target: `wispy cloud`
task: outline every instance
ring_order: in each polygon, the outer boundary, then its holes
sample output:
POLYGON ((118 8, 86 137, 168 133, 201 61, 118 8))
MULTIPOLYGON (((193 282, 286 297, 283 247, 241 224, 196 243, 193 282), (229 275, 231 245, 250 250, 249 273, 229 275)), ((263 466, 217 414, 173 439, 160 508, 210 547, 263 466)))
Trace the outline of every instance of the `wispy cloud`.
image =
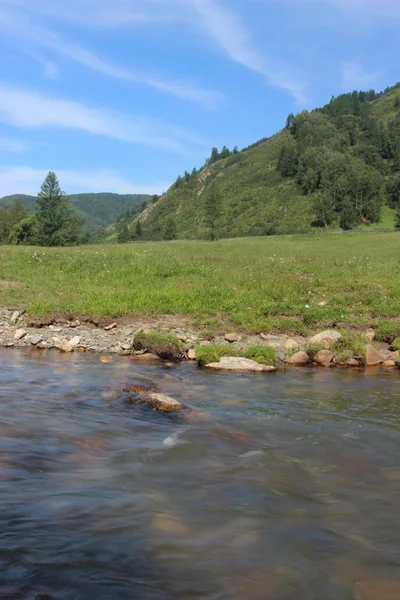
POLYGON ((271 85, 285 90, 291 93, 299 104, 304 104, 306 84, 295 71, 293 67, 277 59, 265 58, 253 47, 252 36, 234 13, 213 0, 192 0, 192 5, 200 18, 200 22, 209 35, 220 48, 234 61, 251 70, 264 76, 271 85))
MULTIPOLYGON (((171 183, 165 182, 156 182, 144 185, 125 178, 113 170, 80 171, 55 169, 61 186, 67 193, 84 192, 102 192, 106 191, 118 193, 158 194, 168 188, 171 183)), ((26 166, 0 167, 0 188, 2 195, 10 195, 16 193, 36 195, 49 169, 45 168, 33 168, 26 166)))
POLYGON ((19 153, 25 151, 27 147, 25 143, 18 140, 10 139, 11 138, 0 137, 0 150, 4 150, 10 152, 14 152, 19 153))
POLYGON ((161 147, 166 150, 173 150, 185 153, 188 144, 206 148, 209 144, 198 136, 186 130, 161 121, 126 115, 105 109, 91 107, 74 101, 54 98, 31 91, 0 84, 0 122, 23 128, 30 128, 51 127, 75 129, 116 139, 122 141, 145 145, 161 147))
MULTIPOLYGON (((13 39, 18 38, 25 44, 29 42, 37 46, 48 49, 61 55, 65 56, 71 60, 103 75, 128 82, 149 86, 163 93, 170 94, 182 99, 194 101, 212 108, 224 98, 222 93, 202 88, 187 82, 175 80, 171 78, 166 79, 151 73, 125 68, 103 58, 78 44, 70 43, 51 31, 28 21, 19 14, 11 12, 4 12, 0 17, 0 29, 4 35, 11 35, 13 39)), ((45 66, 45 72, 48 77, 56 77, 57 69, 53 62, 46 60, 34 53, 34 57, 45 66)))
POLYGON ((381 73, 372 72, 371 70, 366 70, 360 62, 356 61, 347 61, 342 64, 342 90, 349 91, 356 89, 364 89, 377 83, 381 77, 381 73))

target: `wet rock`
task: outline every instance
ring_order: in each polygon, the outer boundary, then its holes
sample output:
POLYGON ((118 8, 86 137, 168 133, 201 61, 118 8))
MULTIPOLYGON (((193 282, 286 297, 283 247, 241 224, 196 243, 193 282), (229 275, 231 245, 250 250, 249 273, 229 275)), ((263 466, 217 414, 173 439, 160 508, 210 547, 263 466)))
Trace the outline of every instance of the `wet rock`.
POLYGON ((384 360, 381 354, 377 351, 375 347, 369 344, 368 344, 366 348, 365 361, 366 366, 375 366, 380 364, 384 362, 384 360))
POLYGON ((74 348, 67 339, 62 339, 59 345, 60 352, 61 351, 67 353, 73 352, 74 348))
POLYGON ((291 353, 295 353, 299 351, 299 345, 297 341, 293 339, 290 338, 285 342, 284 347, 284 351, 291 353))
POLYGON ((180 520, 175 517, 171 515, 165 514, 159 514, 154 518, 153 523, 153 527, 159 530, 169 534, 176 535, 183 535, 188 532, 187 528, 180 520))
POLYGON ((36 345, 37 350, 38 349, 47 349, 49 347, 47 343, 48 342, 43 341, 36 345))
POLYGON ((29 341, 32 345, 36 345, 40 343, 42 341, 43 337, 39 334, 34 334, 36 335, 31 336, 29 341))
POLYGON ((383 361, 383 366, 386 367, 390 367, 392 368, 396 366, 396 361, 392 359, 391 359, 383 361))
POLYGON ((196 350, 192 348, 188 350, 188 359, 191 360, 196 360, 196 350))
POLYGON ((334 330, 328 330, 319 333, 309 339, 309 344, 322 344, 325 349, 329 349, 342 337, 340 333, 334 330))
POLYGON ((11 317, 11 321, 12 323, 16 323, 18 320, 20 316, 20 312, 18 311, 14 311, 11 317))
POLYGON ((79 336, 74 336, 73 338, 69 340, 69 343, 72 348, 75 348, 80 345, 81 339, 81 337, 79 336))
POLYGON ((331 363, 334 357, 334 355, 331 351, 327 350, 321 350, 314 356, 313 361, 317 364, 323 366, 329 366, 331 363))
POLYGON ((105 363, 112 363, 113 361, 112 357, 107 356, 104 356, 100 357, 100 362, 105 363))
POLYGON ((15 331, 14 336, 14 340, 18 341, 19 340, 23 339, 26 336, 27 332, 23 329, 19 329, 15 331))
POLYGON ((123 351, 130 351, 132 349, 133 345, 131 342, 126 342, 122 344, 121 347, 123 351))
POLYGON ((10 348, 15 346, 14 342, 6 342, 4 345, 5 348, 10 348))
POLYGON ((159 361, 161 360, 157 355, 150 353, 145 352, 143 353, 139 351, 132 356, 133 359, 143 361, 159 361))
POLYGON ((310 359, 307 353, 303 351, 299 351, 289 358, 288 363, 289 365, 296 366, 304 366, 310 363, 310 359))
POLYGON ((117 323, 113 322, 115 323, 113 323, 105 327, 104 328, 105 331, 110 331, 116 328, 117 328, 117 323))
POLYGON ((358 360, 353 357, 354 358, 349 358, 339 364, 342 366, 349 368, 359 368, 360 366, 360 364, 358 360))
POLYGON ((263 365, 249 359, 238 357, 222 357, 219 363, 211 363, 205 366, 208 369, 223 371, 233 371, 256 372, 274 372, 278 370, 275 366, 271 366, 263 365))
POLYGON ((230 343, 238 342, 240 340, 240 336, 234 333, 226 333, 224 337, 225 341, 229 342, 230 343))
POLYGON ((161 412, 177 412, 187 408, 185 405, 171 397, 164 394, 158 393, 152 393, 141 396, 137 403, 140 404, 145 404, 154 409, 161 412))

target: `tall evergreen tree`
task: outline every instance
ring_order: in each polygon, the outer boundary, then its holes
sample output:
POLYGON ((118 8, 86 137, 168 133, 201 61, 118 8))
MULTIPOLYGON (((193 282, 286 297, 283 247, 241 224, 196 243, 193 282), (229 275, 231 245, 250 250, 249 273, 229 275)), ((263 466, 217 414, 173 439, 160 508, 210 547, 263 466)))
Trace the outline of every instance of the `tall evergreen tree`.
POLYGON ((216 236, 216 229, 220 219, 221 215, 221 195, 219 191, 215 184, 209 186, 206 192, 205 202, 204 206, 205 216, 205 221, 206 225, 210 230, 210 237, 211 241, 214 241, 216 236))
POLYGON ((177 237, 177 227, 176 222, 173 216, 170 216, 167 221, 166 223, 165 230, 165 236, 164 236, 166 240, 175 240, 177 237))
POLYGON ((139 220, 138 219, 136 226, 135 232, 135 236, 136 238, 140 238, 141 237, 143 233, 141 221, 139 220))
POLYGON ((69 203, 69 199, 61 191, 57 177, 54 172, 49 172, 42 185, 36 201, 36 219, 37 223, 36 244, 44 246, 61 246, 70 245, 78 242, 81 231, 81 222, 78 216, 69 203))

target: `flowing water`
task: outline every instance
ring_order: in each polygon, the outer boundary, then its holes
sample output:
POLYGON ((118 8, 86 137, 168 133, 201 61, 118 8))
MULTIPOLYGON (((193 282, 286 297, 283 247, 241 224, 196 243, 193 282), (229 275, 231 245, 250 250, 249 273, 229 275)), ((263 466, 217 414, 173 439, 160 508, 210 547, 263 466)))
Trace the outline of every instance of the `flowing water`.
POLYGON ((400 372, 371 371, 368 375, 347 371, 306 369, 271 375, 217 374, 203 371, 190 364, 175 366, 139 363, 127 357, 114 358, 112 363, 101 363, 98 356, 9 350, 0 353, 0 598, 14 600, 147 600, 192 599, 223 600, 399 600, 400 591, 400 372), (128 380, 138 381, 149 380, 161 390, 197 409, 189 420, 159 414, 131 405, 122 391, 128 380))

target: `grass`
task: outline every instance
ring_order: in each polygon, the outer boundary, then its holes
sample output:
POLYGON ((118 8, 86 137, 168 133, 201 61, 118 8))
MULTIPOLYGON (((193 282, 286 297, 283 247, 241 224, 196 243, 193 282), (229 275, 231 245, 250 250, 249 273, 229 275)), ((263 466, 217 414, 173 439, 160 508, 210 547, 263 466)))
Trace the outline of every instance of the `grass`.
POLYGON ((276 351, 272 347, 260 345, 251 346, 245 350, 240 350, 234 346, 224 345, 210 344, 212 345, 201 346, 196 349, 196 358, 199 364, 203 366, 212 363, 219 362, 222 357, 231 356, 241 356, 247 358, 264 365, 272 366, 276 364, 278 359, 276 351))
POLYGON ((67 248, 0 247, 0 280, 21 283, 19 287, 0 284, 0 306, 14 308, 25 308, 31 317, 59 316, 66 315, 115 318, 121 316, 147 318, 165 314, 182 316, 202 327, 206 324, 215 330, 233 327, 243 332, 283 332, 305 334, 308 330, 332 327, 377 327, 378 339, 392 340, 400 335, 400 323, 398 305, 400 294, 400 233, 357 233, 324 236, 261 238, 227 240, 215 242, 175 242, 67 248))

